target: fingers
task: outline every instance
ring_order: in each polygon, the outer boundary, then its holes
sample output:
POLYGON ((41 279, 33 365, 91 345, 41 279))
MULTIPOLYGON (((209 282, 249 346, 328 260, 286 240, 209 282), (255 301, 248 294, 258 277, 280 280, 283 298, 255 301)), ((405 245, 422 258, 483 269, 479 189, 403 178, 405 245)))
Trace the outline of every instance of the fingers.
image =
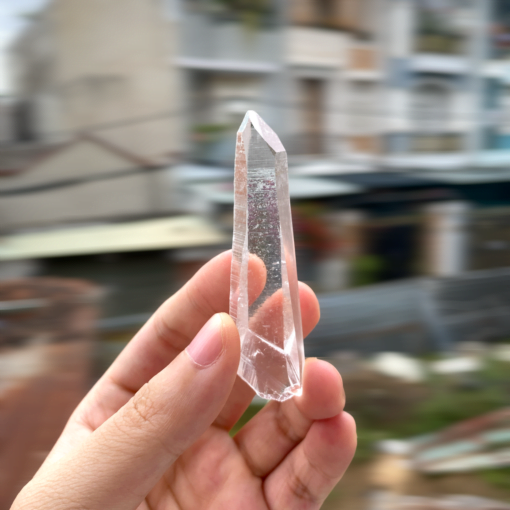
POLYGON ((328 362, 312 358, 307 361, 303 384, 304 388, 303 394, 295 399, 295 403, 302 415, 312 420, 318 420, 328 418, 339 414, 343 409, 345 405, 345 395, 342 378, 336 368, 328 362))
MULTIPOLYGON (((254 392, 242 379, 238 377, 234 386, 232 393, 223 409, 215 422, 216 425, 227 430, 231 429, 239 419, 252 401, 254 392)), ((312 331, 318 322, 320 317, 320 310, 317 298, 311 288, 306 284, 299 282, 300 301, 303 333, 305 337, 312 331)))
POLYGON ((305 365, 302 396, 293 398, 282 403, 272 401, 249 422, 241 430, 234 438, 244 458, 254 475, 263 477, 272 471, 307 434, 314 420, 323 420, 336 416, 343 410, 345 399, 342 382, 340 375, 333 366, 326 362, 315 359, 308 359, 305 365))
MULTIPOLYGON (((142 328, 114 362, 79 408, 77 413, 94 430, 119 409, 149 380, 168 365, 188 344, 210 317, 215 313, 229 312, 229 298, 231 255, 230 251, 221 254, 210 261, 179 291, 165 302, 142 328)), ((250 299, 255 300, 265 285, 266 271, 263 262, 257 257, 250 257, 249 268, 251 275, 250 299)))
POLYGON ((214 423, 215 426, 230 431, 240 418, 249 406, 253 399, 255 392, 244 380, 237 376, 231 393, 223 409, 222 409, 214 423))
POLYGON ((348 414, 344 412, 331 418, 314 422, 304 440, 264 482, 264 492, 269 507, 278 510, 293 508, 299 508, 305 510, 312 510, 319 509, 327 496, 344 474, 354 455, 356 447, 356 428, 353 418, 348 414))
MULTIPOLYGON (((227 314, 213 316, 185 351, 181 353, 164 369, 139 390, 129 402, 66 457, 45 467, 47 472, 38 477, 49 487, 59 487, 58 479, 65 480, 69 474, 75 473, 73 485, 66 488, 68 496, 72 499, 73 507, 88 508, 135 508, 174 461, 205 432, 222 408, 233 386, 239 361, 239 336, 234 323, 227 314)), ((43 504, 37 508, 47 508, 43 504)))

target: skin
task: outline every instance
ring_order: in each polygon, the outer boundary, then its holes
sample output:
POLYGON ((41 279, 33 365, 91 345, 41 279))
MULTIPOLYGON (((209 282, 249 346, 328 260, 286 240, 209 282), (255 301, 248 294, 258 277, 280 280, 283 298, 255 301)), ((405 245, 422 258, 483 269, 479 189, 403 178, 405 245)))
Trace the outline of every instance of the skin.
MULTIPOLYGON (((254 393, 236 374, 239 361, 239 336, 234 323, 228 315, 231 253, 225 252, 208 263, 178 292, 164 303, 138 333, 76 409, 54 448, 39 471, 20 493, 12 506, 12 510, 129 509, 160 510, 242 509, 255 510, 317 509, 345 472, 355 452, 356 434, 353 418, 343 411, 345 400, 341 376, 332 365, 316 359, 308 359, 304 369, 303 394, 282 403, 272 401, 232 438, 228 433, 250 403, 254 393), (221 336, 223 348, 217 360, 205 367, 196 364, 185 349, 214 313, 213 327, 221 336)), ((319 306, 313 291, 304 284, 299 284, 304 335, 308 334, 319 321, 319 306)), ((265 270, 260 260, 252 259, 249 266, 254 284, 250 292, 252 302, 265 286, 265 270)))

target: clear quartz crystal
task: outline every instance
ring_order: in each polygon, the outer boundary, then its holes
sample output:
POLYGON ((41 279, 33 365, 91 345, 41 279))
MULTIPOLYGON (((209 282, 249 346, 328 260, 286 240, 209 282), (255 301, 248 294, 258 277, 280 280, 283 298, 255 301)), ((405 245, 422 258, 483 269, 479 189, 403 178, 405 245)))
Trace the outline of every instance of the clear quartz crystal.
POLYGON ((237 133, 235 168, 235 192, 233 250, 230 298, 230 314, 235 320, 241 339, 241 359, 238 373, 262 398, 283 401, 301 393, 304 359, 303 338, 288 181, 287 153, 277 135, 254 111, 248 111, 237 133), (265 266, 266 281, 261 280, 260 259, 265 266))

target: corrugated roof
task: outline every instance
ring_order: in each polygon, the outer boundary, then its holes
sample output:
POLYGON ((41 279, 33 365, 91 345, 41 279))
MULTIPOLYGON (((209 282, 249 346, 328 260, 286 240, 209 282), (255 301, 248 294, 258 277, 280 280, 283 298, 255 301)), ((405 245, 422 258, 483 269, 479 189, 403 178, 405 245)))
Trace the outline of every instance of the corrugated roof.
POLYGON ((392 188, 421 187, 436 186, 444 182, 435 178, 434 174, 428 174, 426 177, 422 175, 416 175, 410 172, 375 171, 377 172, 351 173, 346 173, 329 177, 336 182, 346 182, 371 189, 378 188, 392 188))
POLYGON ((472 184, 498 182, 510 182, 510 172, 505 169, 491 171, 487 169, 480 169, 468 171, 437 172, 421 172, 413 174, 421 178, 428 179, 434 179, 438 181, 450 184, 472 184))
POLYGON ((169 249, 223 244, 230 241, 230 237, 204 219, 194 216, 175 217, 123 223, 86 226, 78 226, 46 231, 27 233, 18 233, 0 237, 0 261, 39 258, 124 252, 169 249))
POLYGON ((346 173, 361 173, 370 171, 373 167, 373 161, 340 161, 332 159, 312 158, 308 158, 294 157, 290 156, 289 163, 289 171, 291 175, 312 176, 321 176, 338 175, 346 173))

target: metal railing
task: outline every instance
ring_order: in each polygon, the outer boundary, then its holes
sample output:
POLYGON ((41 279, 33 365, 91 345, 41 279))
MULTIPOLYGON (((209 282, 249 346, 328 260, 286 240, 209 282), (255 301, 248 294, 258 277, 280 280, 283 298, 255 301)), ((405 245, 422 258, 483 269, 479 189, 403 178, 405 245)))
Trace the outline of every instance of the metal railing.
POLYGON ((413 353, 422 353, 440 350, 447 350, 458 341, 492 341, 510 338, 510 268, 470 272, 458 277, 442 279, 428 278, 409 280, 403 282, 384 284, 319 297, 321 308, 321 319, 317 327, 305 341, 305 349, 308 356, 327 356, 342 350, 366 352, 394 351, 413 353))

